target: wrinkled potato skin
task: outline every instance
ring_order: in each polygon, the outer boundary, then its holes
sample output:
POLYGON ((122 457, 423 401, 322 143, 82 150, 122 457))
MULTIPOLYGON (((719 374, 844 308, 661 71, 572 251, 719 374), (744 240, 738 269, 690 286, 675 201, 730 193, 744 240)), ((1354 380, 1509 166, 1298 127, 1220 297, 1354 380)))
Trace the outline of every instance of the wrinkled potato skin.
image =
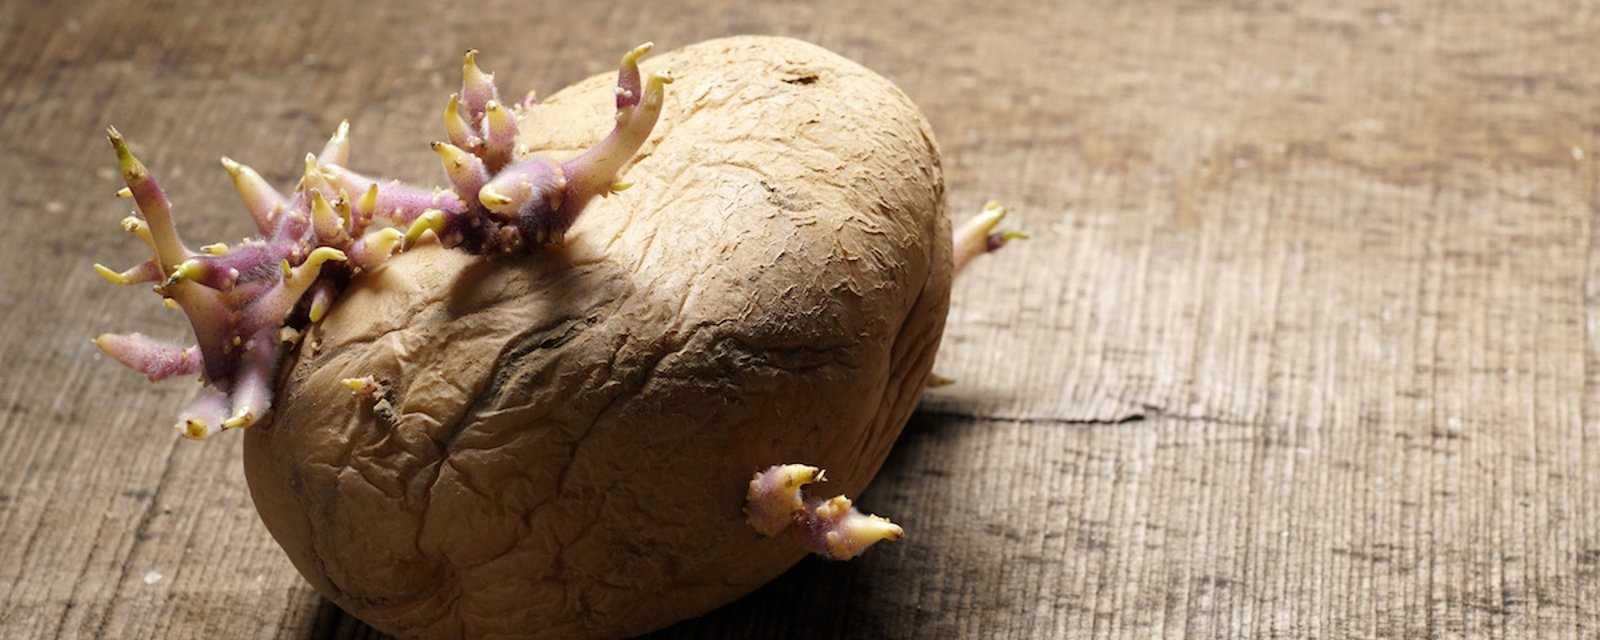
MULTIPOLYGON (((828 482, 813 489, 821 495, 859 494, 878 470, 927 382, 950 300, 950 231, 938 154, 928 124, 904 95, 882 77, 820 48, 788 39, 746 37, 711 41, 645 60, 644 70, 671 68, 675 76, 659 126, 624 176, 634 187, 591 204, 561 245, 522 259, 482 260, 425 244, 360 277, 280 373, 279 410, 269 427, 249 429, 244 468, 261 518, 305 578, 341 607, 384 631, 407 637, 614 637, 642 633, 719 607, 778 576, 803 555, 790 540, 762 538, 743 523, 742 500, 751 474, 775 463, 802 462, 827 468, 828 482), (377 403, 355 399, 339 380, 369 374, 388 384, 377 403)), ((611 128, 613 72, 592 77, 545 100, 522 125, 528 147, 563 157, 592 144, 611 128)))

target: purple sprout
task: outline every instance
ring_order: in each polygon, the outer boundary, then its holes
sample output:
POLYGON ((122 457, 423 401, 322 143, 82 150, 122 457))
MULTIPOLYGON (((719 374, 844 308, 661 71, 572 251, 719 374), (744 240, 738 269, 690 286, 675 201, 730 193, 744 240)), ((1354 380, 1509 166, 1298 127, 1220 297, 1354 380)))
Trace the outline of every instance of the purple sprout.
POLYGON ((871 545, 884 540, 900 540, 904 538, 904 530, 884 517, 861 513, 846 496, 840 495, 825 500, 807 497, 803 490, 804 485, 826 481, 824 471, 816 467, 798 464, 776 465, 754 475, 749 483, 744 510, 747 524, 760 534, 769 537, 786 534, 797 544, 810 552, 835 560, 848 560, 857 556, 871 545))
POLYGON ((992 201, 985 204, 981 212, 953 230, 953 260, 955 272, 961 273, 971 261, 978 256, 999 250, 1011 241, 1029 238, 1027 234, 1020 231, 998 228, 1009 211, 997 202, 992 201))
MULTIPOLYGON (((590 200, 627 188, 616 175, 646 141, 659 115, 669 74, 656 72, 642 79, 637 61, 652 48, 648 42, 623 55, 616 90, 616 125, 593 149, 560 164, 530 155, 517 145, 517 117, 535 102, 531 93, 508 107, 500 98, 491 76, 477 67, 474 50, 464 56, 462 92, 450 96, 444 115, 448 142, 434 142, 452 187, 429 189, 367 177, 345 168, 349 153, 348 123, 342 123, 320 154, 306 155, 304 176, 287 198, 254 171, 227 158, 222 159, 261 235, 237 245, 212 244, 193 251, 180 239, 166 194, 113 127, 109 132, 127 187, 117 195, 134 199, 138 209, 121 224, 152 248, 154 257, 120 273, 96 264, 99 274, 118 284, 152 283, 167 305, 185 312, 198 343, 187 347, 136 334, 100 334, 93 342, 110 356, 153 380, 197 373, 207 388, 179 415, 179 433, 198 440, 225 428, 251 427, 271 412, 275 368, 309 325, 319 321, 354 274, 374 267, 432 233, 442 245, 481 255, 518 255, 559 242, 590 200)), ((369 392, 374 380, 359 381, 351 389, 369 392)))

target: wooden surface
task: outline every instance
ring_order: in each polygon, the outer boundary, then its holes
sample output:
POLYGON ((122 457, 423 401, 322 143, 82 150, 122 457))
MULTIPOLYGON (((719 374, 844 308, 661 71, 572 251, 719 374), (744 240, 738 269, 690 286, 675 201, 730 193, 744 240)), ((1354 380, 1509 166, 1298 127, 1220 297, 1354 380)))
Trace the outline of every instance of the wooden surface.
POLYGON ((182 442, 166 426, 193 390, 182 384, 152 386, 99 355, 86 338, 109 329, 181 338, 185 329, 146 292, 116 288, 93 275, 90 263, 132 264, 141 254, 116 226, 125 211, 102 127, 118 124, 173 194, 190 238, 235 239, 250 226, 215 159, 227 153, 286 185, 342 117, 353 120, 356 167, 429 183, 443 182, 428 148, 462 51, 475 46, 505 87, 551 90, 611 66, 621 50, 648 38, 667 48, 718 35, 764 31, 815 40, 896 80, 928 113, 944 147, 950 198, 959 212, 1002 198, 1035 238, 962 277, 938 371, 960 383, 930 394, 863 504, 904 524, 911 537, 846 565, 809 561, 752 596, 661 637, 1597 637, 1600 629, 1600 295, 1595 156, 1600 155, 1600 17, 1588 2, 895 2, 749 5, 741 2, 623 3, 605 9, 560 2, 389 3, 17 2, 0 3, 0 300, 0 637, 342 638, 374 636, 307 588, 255 518, 241 475, 239 437, 182 442))

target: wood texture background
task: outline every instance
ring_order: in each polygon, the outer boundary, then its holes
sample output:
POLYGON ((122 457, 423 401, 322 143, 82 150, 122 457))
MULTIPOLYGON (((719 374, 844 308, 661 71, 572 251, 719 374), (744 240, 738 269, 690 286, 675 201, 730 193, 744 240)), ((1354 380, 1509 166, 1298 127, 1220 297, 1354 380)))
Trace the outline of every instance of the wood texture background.
POLYGON ((550 2, 49 2, 0 2, 0 541, 0 637, 350 638, 376 635, 319 598, 298 576, 254 516, 239 466, 240 438, 182 442, 166 426, 193 390, 181 384, 152 386, 99 355, 86 338, 108 329, 182 338, 186 329, 147 294, 101 282, 90 263, 131 264, 143 256, 116 226, 125 212, 103 126, 116 123, 173 194, 190 238, 232 239, 250 228, 215 158, 227 153, 286 185, 342 117, 353 120, 355 166, 429 184, 443 180, 428 149, 463 49, 477 47, 504 87, 550 90, 613 66, 620 51, 648 38, 667 48, 730 33, 775 33, 815 40, 897 81, 928 113, 944 147, 951 200, 959 212, 999 197, 1035 238, 962 277, 938 371, 960 383, 930 394, 863 504, 904 524, 911 537, 846 565, 809 561, 752 596, 661 637, 1595 637, 1600 634, 1600 267, 1596 156, 1600 154, 1600 22, 1594 2, 892 1, 838 3, 622 2, 606 7, 550 2))

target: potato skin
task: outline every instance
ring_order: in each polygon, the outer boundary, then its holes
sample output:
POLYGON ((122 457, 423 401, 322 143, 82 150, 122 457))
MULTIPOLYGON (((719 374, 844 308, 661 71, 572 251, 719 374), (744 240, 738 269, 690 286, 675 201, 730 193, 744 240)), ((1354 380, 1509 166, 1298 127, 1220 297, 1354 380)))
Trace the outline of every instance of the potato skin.
MULTIPOLYGON (((938 151, 927 123, 903 93, 878 75, 816 46, 781 38, 741 37, 706 42, 645 60, 646 69, 671 68, 675 76, 659 126, 624 176, 636 186, 590 205, 561 245, 526 258, 487 260, 423 245, 360 277, 281 371, 278 412, 270 426, 247 431, 244 468, 260 516, 299 570, 325 597, 381 630, 405 637, 618 637, 647 632, 718 607, 770 581, 803 556, 791 541, 761 537, 744 524, 741 506, 750 475, 775 463, 802 462, 827 468, 829 481, 815 491, 858 495, 877 471, 925 387, 947 313, 951 278, 950 231, 938 151), (338 381, 370 374, 387 384, 377 404, 356 400, 338 381)), ((551 96, 523 123, 528 147, 561 156, 589 146, 610 128, 612 75, 604 73, 551 96)))

